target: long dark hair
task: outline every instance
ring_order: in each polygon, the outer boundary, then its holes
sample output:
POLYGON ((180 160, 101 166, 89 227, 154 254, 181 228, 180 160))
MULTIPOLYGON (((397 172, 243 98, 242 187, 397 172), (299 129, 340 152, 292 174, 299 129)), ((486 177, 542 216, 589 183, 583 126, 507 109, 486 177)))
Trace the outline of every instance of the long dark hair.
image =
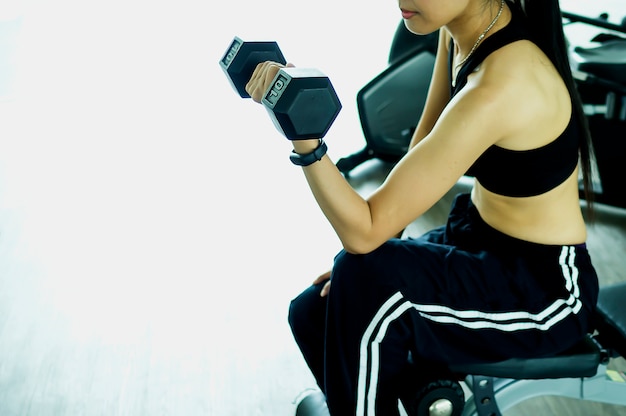
POLYGON ((563 23, 559 0, 510 0, 523 11, 528 21, 528 26, 534 33, 534 41, 537 45, 550 59, 560 74, 568 89, 572 100, 574 115, 582 136, 579 144, 580 162, 582 174, 584 194, 589 215, 593 218, 593 198, 592 161, 594 157, 592 140, 587 118, 584 112, 582 102, 571 69, 567 44, 563 28, 563 23))

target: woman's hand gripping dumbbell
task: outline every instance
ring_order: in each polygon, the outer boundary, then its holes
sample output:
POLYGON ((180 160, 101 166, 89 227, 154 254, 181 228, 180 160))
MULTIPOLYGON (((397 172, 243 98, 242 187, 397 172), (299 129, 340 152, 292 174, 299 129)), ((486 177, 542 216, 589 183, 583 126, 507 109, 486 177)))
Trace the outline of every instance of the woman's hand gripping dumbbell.
POLYGON ((242 98, 252 98, 265 106, 278 130, 290 140, 320 139, 324 137, 340 111, 341 104, 329 79, 320 70, 297 68, 287 64, 276 42, 245 42, 236 37, 220 62, 221 66, 232 85, 242 98))

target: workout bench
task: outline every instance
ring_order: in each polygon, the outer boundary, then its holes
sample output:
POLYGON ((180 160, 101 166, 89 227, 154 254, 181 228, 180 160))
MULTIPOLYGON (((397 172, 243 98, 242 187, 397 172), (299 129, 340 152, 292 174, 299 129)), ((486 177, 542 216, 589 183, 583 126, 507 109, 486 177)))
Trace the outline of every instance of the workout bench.
POLYGON ((469 396, 464 400, 459 396, 456 381, 442 380, 432 383, 431 388, 418 398, 407 412, 411 416, 500 416, 502 412, 525 400, 533 397, 550 395, 626 406, 626 376, 606 368, 609 360, 621 356, 626 358, 626 309, 622 306, 626 298, 626 283, 622 283, 601 288, 597 309, 596 333, 586 337, 571 349, 556 356, 528 359, 513 359, 496 363, 460 366, 449 368, 455 374, 465 375, 465 382, 470 392, 469 396))
MULTIPOLYGON (((403 406, 409 416, 497 416, 517 404, 533 397, 549 395, 626 406, 626 376, 606 368, 611 358, 626 357, 626 309, 621 305, 626 299, 626 282, 601 288, 597 308, 596 333, 587 336, 572 348, 556 356, 527 359, 513 359, 494 363, 450 367, 451 374, 460 375, 459 379, 464 379, 468 393, 466 398, 457 379, 441 379, 430 383, 416 394, 403 400, 403 406)), ((298 406, 295 416, 327 416, 328 412, 323 396, 319 394, 306 397, 298 406)))

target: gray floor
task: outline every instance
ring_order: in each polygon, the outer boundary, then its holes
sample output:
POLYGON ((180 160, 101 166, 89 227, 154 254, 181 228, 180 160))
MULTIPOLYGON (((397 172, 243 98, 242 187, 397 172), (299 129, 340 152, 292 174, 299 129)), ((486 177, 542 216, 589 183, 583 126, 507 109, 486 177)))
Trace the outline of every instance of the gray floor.
MULTIPOLYGON (((297 11, 285 0, 273 3, 246 1, 207 6, 205 1, 185 0, 171 4, 138 0, 91 3, 62 0, 50 5, 43 1, 15 2, 0 13, 0 27, 6 29, 14 17, 24 12, 17 44, 3 31, 0 43, 1 68, 0 87, 0 416, 117 415, 228 415, 292 415, 295 397, 314 384, 287 329, 286 314, 289 300, 329 265, 340 244, 310 197, 301 173, 288 162, 289 146, 276 132, 262 109, 236 97, 216 64, 232 37, 278 39, 290 60, 301 66, 318 66, 330 75, 345 105, 327 140, 334 160, 359 149, 363 144, 352 96, 385 65, 387 49, 399 17, 392 4, 374 2, 356 11, 354 4, 324 0, 309 9, 297 11)), ((625 222, 622 213, 614 213, 590 229, 590 244, 604 283, 624 280, 625 222)), ((608 414, 608 410, 576 404, 566 407, 541 402, 520 407, 519 415, 546 414, 548 406, 556 406, 556 414, 608 414)), ((354 186, 366 195, 381 181, 386 168, 372 161, 354 172, 354 186)), ((445 200, 414 226, 417 231, 440 221, 448 206, 445 200)), ((606 0, 607 7, 622 8, 622 0, 606 0)), ((595 10, 601 6, 584 2, 579 4, 595 10)))

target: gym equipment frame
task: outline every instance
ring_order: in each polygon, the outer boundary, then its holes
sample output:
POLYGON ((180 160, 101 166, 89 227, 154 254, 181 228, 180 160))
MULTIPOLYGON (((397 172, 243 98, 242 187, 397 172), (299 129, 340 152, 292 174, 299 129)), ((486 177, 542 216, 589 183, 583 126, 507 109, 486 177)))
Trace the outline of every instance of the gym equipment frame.
POLYGON ((626 310, 621 305, 626 296, 626 282, 601 288, 597 309, 596 331, 568 350, 556 356, 527 359, 513 359, 495 363, 459 366, 450 368, 453 374, 466 375, 464 380, 470 392, 465 399, 453 393, 450 387, 451 380, 440 380, 431 384, 431 388, 416 400, 417 406, 406 413, 412 416, 501 416, 502 412, 529 398, 549 395, 626 406, 626 375, 618 371, 607 369, 609 359, 621 356, 626 358, 626 310))

